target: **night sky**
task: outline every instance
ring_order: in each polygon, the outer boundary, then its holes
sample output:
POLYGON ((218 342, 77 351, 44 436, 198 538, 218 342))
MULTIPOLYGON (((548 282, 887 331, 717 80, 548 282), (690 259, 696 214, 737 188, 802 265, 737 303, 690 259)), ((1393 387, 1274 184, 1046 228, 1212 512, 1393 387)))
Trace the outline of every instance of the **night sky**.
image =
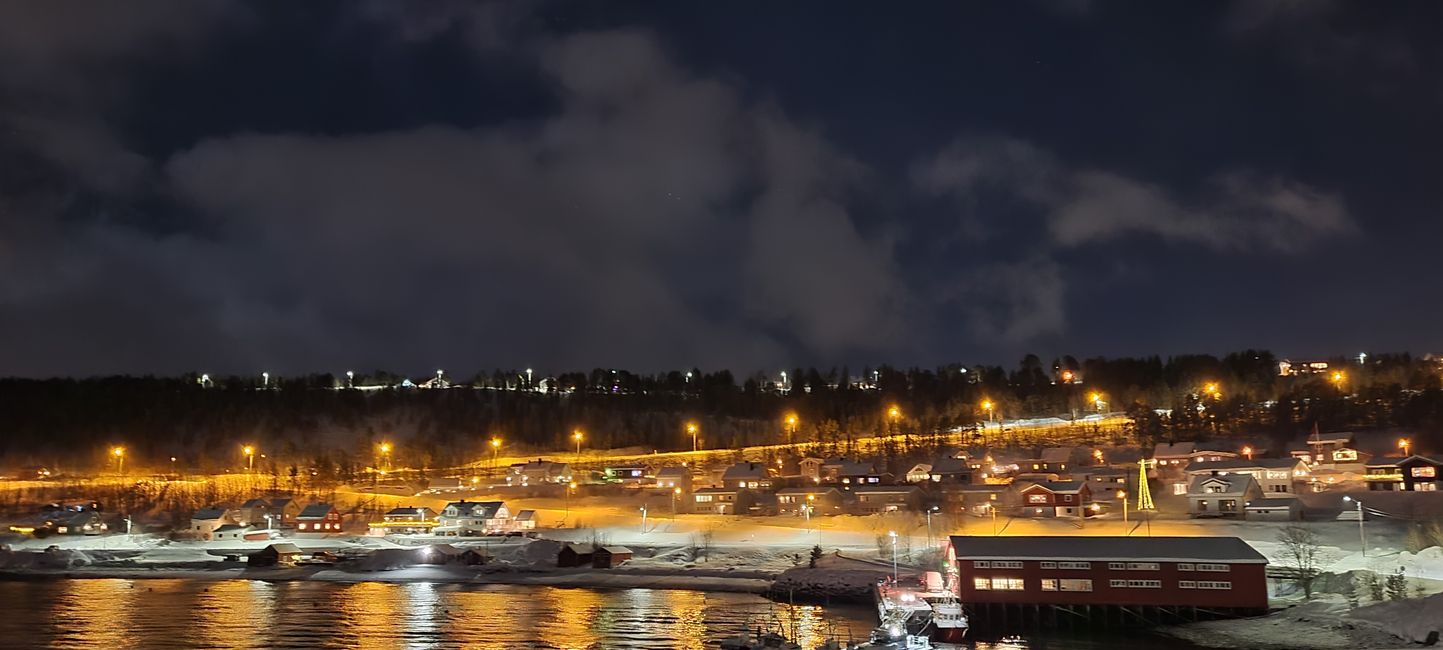
POLYGON ((383 368, 416 374, 530 366, 550 371, 596 367, 770 370, 809 365, 1015 363, 1024 354, 1094 356, 1269 349, 1284 357, 1388 351, 1443 352, 1443 160, 1443 2, 1211 2, 266 2, 0 2, 0 375, 342 372, 383 368))

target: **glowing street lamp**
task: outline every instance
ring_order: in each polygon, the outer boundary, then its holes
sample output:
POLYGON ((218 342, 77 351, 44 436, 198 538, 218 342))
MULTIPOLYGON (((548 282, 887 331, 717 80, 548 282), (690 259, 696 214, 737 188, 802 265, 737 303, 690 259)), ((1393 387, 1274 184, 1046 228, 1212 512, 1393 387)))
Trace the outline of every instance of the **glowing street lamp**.
POLYGON ((1210 382, 1204 385, 1204 393, 1208 396, 1216 400, 1221 398, 1221 393, 1219 385, 1214 382, 1210 382))
POLYGON ((1117 497, 1122 500, 1122 510, 1124 527, 1126 528, 1128 521, 1128 517, 1127 513, 1128 507, 1128 493, 1124 490, 1117 490, 1117 497))
POLYGON ((1333 383, 1337 386, 1341 387, 1346 378, 1346 374, 1341 371, 1336 371, 1332 373, 1330 378, 1333 383))
POLYGON ((1409 456, 1409 451, 1411 444, 1410 440, 1406 438, 1401 438, 1398 442, 1398 446, 1402 451, 1404 457, 1409 456))
POLYGON ((1364 524, 1365 513, 1363 504, 1361 500, 1353 498, 1349 496, 1343 496, 1344 503, 1351 502, 1355 504, 1356 511, 1359 524, 1360 543, 1362 554, 1365 558, 1367 553, 1366 538, 1364 524))
POLYGON ((581 444, 584 438, 583 432, 578 428, 573 431, 572 439, 575 441, 576 447, 576 454, 579 459, 581 444))
POLYGON ((1100 413, 1103 408, 1103 404, 1102 395, 1098 392, 1092 392, 1089 396, 1089 401, 1093 404, 1096 411, 1100 413))
POLYGON ((1252 460, 1254 451, 1251 446, 1243 446, 1242 452, 1248 460, 1252 460))
POLYGON ((688 422, 686 425, 686 432, 691 435, 693 443, 693 450, 694 452, 698 450, 698 438, 699 426, 694 422, 688 422))
POLYGON ((243 454, 247 457, 248 472, 253 472, 253 464, 255 452, 255 448, 251 445, 245 445, 242 449, 243 454))
POLYGON ((124 460, 126 449, 122 446, 114 446, 111 450, 112 456, 116 458, 117 464, 117 472, 123 475, 124 460))
MULTIPOLYGON (((378 447, 380 453, 382 457, 383 462, 386 470, 390 468, 390 455, 393 449, 391 442, 381 442, 378 447)), ((383 469, 382 474, 386 473, 383 469)))
POLYGON ((673 520, 675 520, 677 512, 677 501, 682 492, 681 487, 675 487, 672 492, 672 500, 671 500, 673 520))
POLYGON ((1061 378, 1064 383, 1072 383, 1075 377, 1075 373, 1070 370, 1064 370, 1061 374, 1061 378))
POLYGON ((502 440, 498 437, 493 437, 489 443, 493 451, 492 472, 498 469, 499 459, 499 450, 502 445, 502 440))
POLYGON ((263 388, 268 388, 270 376, 269 372, 262 372, 263 384, 263 388))
POLYGON ((570 481, 567 487, 566 494, 566 516, 569 516, 570 502, 572 495, 578 484, 574 481, 570 481))
POLYGON ((989 422, 993 421, 994 403, 989 399, 984 399, 979 406, 987 412, 989 422))
POLYGON ((347 378, 347 388, 354 388, 354 371, 348 369, 345 374, 347 378))
POLYGON ((789 412, 784 418, 784 424, 788 434, 789 442, 794 438, 799 424, 799 417, 793 412, 789 412))

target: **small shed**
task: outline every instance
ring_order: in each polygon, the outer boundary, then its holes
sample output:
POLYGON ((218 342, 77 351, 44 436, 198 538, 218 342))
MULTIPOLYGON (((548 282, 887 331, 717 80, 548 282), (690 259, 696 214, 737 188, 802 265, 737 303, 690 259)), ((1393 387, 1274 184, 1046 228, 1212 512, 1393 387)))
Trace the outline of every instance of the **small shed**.
POLYGON ((633 551, 627 547, 615 546, 607 546, 598 549, 594 552, 592 562, 593 568, 612 568, 620 565, 632 559, 633 555, 633 551))
POLYGON ((592 564, 594 554, 591 546, 583 544, 567 543, 559 550, 557 558, 557 567, 561 568, 570 567, 586 566, 592 564))
POLYGON ((248 556, 247 561, 248 565, 258 567, 285 566, 294 566, 302 556, 302 551, 293 543, 276 543, 248 556))
POLYGON ((1248 501, 1245 505, 1245 519, 1257 521, 1297 521, 1302 519, 1302 510, 1300 501, 1296 498, 1262 498, 1248 501))
POLYGON ((417 564, 430 565, 457 564, 462 562, 463 551, 453 545, 443 543, 424 546, 419 549, 420 560, 417 564))

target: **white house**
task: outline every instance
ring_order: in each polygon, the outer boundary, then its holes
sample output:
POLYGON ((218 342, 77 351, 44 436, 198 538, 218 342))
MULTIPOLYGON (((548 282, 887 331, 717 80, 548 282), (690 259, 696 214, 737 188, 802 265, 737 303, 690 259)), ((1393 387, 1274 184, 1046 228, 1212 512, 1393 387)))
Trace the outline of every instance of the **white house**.
POLYGON ((499 501, 481 502, 470 502, 464 500, 447 504, 440 514, 440 525, 434 529, 435 534, 449 536, 475 536, 505 532, 510 524, 511 515, 504 503, 499 501))
POLYGON ((201 539, 206 540, 212 539, 215 531, 223 526, 234 523, 233 512, 227 508, 214 506, 198 510, 192 515, 189 531, 201 539))

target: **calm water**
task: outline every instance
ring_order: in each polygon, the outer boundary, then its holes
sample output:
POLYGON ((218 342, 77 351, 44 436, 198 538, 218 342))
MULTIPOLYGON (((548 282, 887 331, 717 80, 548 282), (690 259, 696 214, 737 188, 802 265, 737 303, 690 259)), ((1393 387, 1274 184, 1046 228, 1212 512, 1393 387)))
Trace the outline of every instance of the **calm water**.
MULTIPOLYGON (((600 590, 486 585, 292 582, 84 579, 43 581, 0 582, 0 647, 11 648, 375 648, 380 649, 483 648, 713 649, 742 625, 766 619, 772 612, 795 625, 808 649, 825 640, 829 628, 862 636, 875 624, 875 613, 866 607, 779 606, 753 595, 667 590, 600 590)), ((1119 646, 1102 640, 1056 639, 1032 646, 1063 650, 1119 646)), ((1131 647, 1161 647, 1133 637, 1131 647)))

